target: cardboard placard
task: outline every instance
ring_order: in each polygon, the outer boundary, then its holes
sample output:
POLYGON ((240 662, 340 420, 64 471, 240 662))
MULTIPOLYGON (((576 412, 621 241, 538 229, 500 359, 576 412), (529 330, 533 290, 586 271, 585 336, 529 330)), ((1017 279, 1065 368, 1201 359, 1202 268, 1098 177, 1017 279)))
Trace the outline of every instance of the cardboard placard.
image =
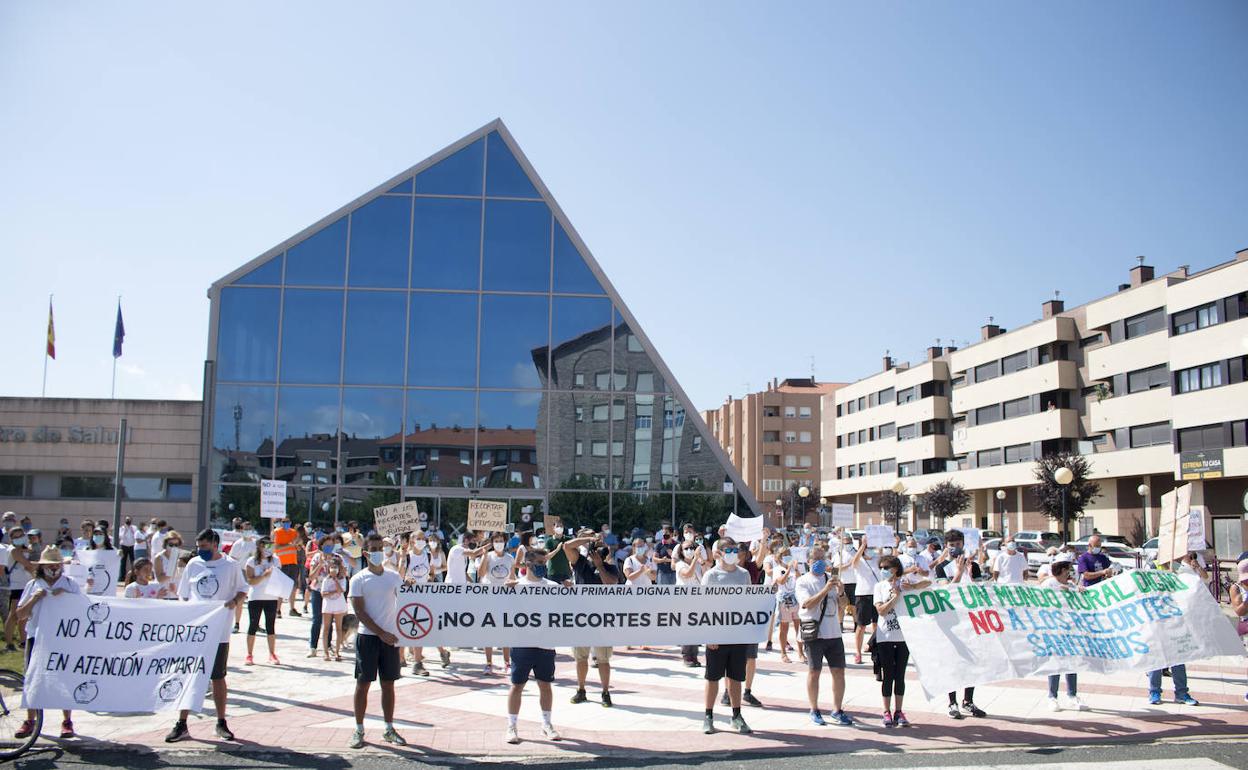
POLYGON ((559 525, 560 521, 558 516, 544 515, 542 520, 543 524, 543 529, 546 534, 550 536, 555 536, 554 532, 554 528, 559 525))
POLYGON ((885 547, 892 547, 895 542, 895 532, 892 526, 881 524, 868 524, 864 530, 864 536, 867 540, 869 546, 874 548, 885 547))
POLYGON ((1190 485, 1185 485, 1162 495, 1161 500, 1161 515, 1159 523, 1157 562, 1161 564, 1168 564, 1186 553, 1187 538, 1190 531, 1190 522, 1191 508, 1190 504, 1191 492, 1190 485))
POLYGON ((854 514, 855 512, 853 504, 835 503, 831 505, 832 522, 832 526, 837 527, 852 527, 854 523, 854 514))
POLYGON ((281 519, 286 517, 287 482, 283 480, 266 480, 261 480, 261 492, 260 497, 262 518, 281 519))
POLYGON ((374 529, 383 536, 395 536, 420 529, 422 520, 417 501, 408 501, 379 507, 373 509, 374 519, 374 529))
POLYGON ((468 504, 467 525, 468 530, 499 532, 503 531, 507 523, 508 503, 482 500, 470 500, 468 504))

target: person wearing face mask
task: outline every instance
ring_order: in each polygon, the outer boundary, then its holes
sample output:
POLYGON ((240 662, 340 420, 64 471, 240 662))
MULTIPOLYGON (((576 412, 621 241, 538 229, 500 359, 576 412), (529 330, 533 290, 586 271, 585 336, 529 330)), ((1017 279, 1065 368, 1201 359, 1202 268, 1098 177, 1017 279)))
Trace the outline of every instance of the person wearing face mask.
POLYGON ((276 655, 276 640, 275 623, 278 600, 270 596, 264 589, 276 566, 275 560, 271 556, 272 547, 269 539, 260 539, 257 544, 253 557, 243 566, 243 577, 248 586, 247 595, 247 608, 249 616, 249 624, 246 641, 247 649, 245 665, 254 665, 253 655, 256 636, 263 613, 265 623, 265 630, 269 652, 269 662, 273 665, 281 665, 276 655))
POLYGON ((649 545, 641 538, 636 538, 633 542, 632 553, 625 559, 623 567, 627 585, 647 586, 653 585, 657 572, 655 566, 649 557, 649 545))
MULTIPOLYGON (((682 542, 676 545, 673 551, 673 557, 675 576, 675 585, 681 586, 690 585, 700 585, 706 558, 705 549, 696 541, 696 533, 689 524, 684 529, 682 542)), ((702 666, 698 658, 700 645, 681 645, 681 653, 684 667, 695 668, 702 666)))
MULTIPOLYGON (((405 583, 412 584, 434 582, 437 574, 434 565, 435 555, 429 547, 430 540, 423 531, 416 531, 409 537, 407 553, 400 564, 400 573, 405 583)), ((412 674, 420 676, 428 676, 429 672, 423 663, 423 647, 411 647, 413 659, 412 674)), ((444 648, 439 648, 443 668, 449 667, 450 659, 449 651, 444 648)), ((400 657, 402 661, 404 649, 400 648, 400 657)))
MULTIPOLYGON (((505 741, 510 744, 518 744, 521 740, 518 731, 518 721, 523 691, 531 674, 538 684, 543 736, 552 741, 562 740, 561 736, 553 726, 551 719, 553 703, 553 684, 555 676, 555 652, 554 648, 517 647, 512 650, 512 667, 510 673, 510 689, 508 695, 508 725, 505 735, 505 741)), ((540 542, 527 548, 523 555, 525 568, 523 577, 514 582, 522 589, 526 586, 556 586, 560 585, 547 577, 549 553, 541 546, 540 542)))
MULTIPOLYGON (((707 644, 705 675, 705 715, 703 725, 704 734, 716 733, 713 711, 719 692, 720 681, 727 676, 727 688, 732 715, 731 726, 740 733, 747 734, 752 732, 741 713, 742 689, 745 682, 750 644, 713 644, 707 644)), ((725 536, 716 541, 717 563, 702 577, 702 586, 749 585, 749 574, 738 566, 740 548, 732 538, 725 536)))
MULTIPOLYGON (((562 545, 577 585, 616 585, 623 582, 619 570, 611 561, 611 548, 591 529, 582 529, 577 536, 562 545)), ((607 646, 593 647, 573 647, 573 656, 576 663, 577 689, 571 700, 574 705, 588 701, 585 688, 591 652, 596 659, 601 686, 601 702, 604 707, 611 707, 613 703, 609 692, 610 688, 612 647, 607 646)))
POLYGON ((855 598, 856 594, 857 572, 850 564, 856 551, 852 537, 848 532, 843 531, 835 536, 825 557, 829 562, 829 567, 834 567, 838 569, 845 597, 843 605, 841 624, 843 629, 845 616, 849 618, 852 629, 856 631, 857 627, 855 598))
POLYGON ((853 720, 842 710, 845 687, 845 652, 840 621, 840 605, 846 599, 837 568, 831 566, 822 547, 816 546, 809 553, 811 571, 796 581, 794 592, 796 616, 807 630, 799 630, 799 638, 806 637, 808 671, 806 686, 812 723, 821 726, 827 724, 818 705, 819 683, 825 661, 832 676, 834 709, 831 715, 832 723, 841 726, 852 726, 853 720))
MULTIPOLYGON (((226 558, 220 552, 220 536, 214 529, 206 528, 197 535, 197 555, 190 559, 182 573, 178 586, 178 596, 184 601, 222 605, 229 612, 247 596, 248 585, 237 562, 226 558)), ((217 719, 215 731, 216 735, 226 741, 233 741, 234 737, 226 722, 226 708, 228 693, 226 680, 230 630, 227 625, 219 642, 210 677, 217 719)), ((190 737, 187 719, 188 710, 181 710, 178 720, 164 741, 171 743, 190 737)))
MULTIPOLYGON (((161 541, 162 547, 153 560, 157 582, 166 590, 166 594, 170 596, 177 596, 175 579, 179 559, 183 552, 182 547, 182 539, 178 531, 171 531, 161 541)), ((238 624, 236 619, 234 630, 238 631, 238 624)))
POLYGON ((324 597, 319 587, 326 573, 327 561, 335 553, 337 542, 337 533, 321 536, 316 542, 316 549, 312 551, 307 561, 308 582, 311 593, 311 631, 309 639, 309 647, 308 658, 315 658, 318 653, 318 647, 322 634, 324 597))
MULTIPOLYGON (((986 562, 986 552, 982 544, 977 554, 969 554, 964 551, 965 538, 964 533, 957 529, 950 529, 945 532, 945 548, 932 566, 932 577, 952 584, 968 584, 981 579, 983 572, 980 565, 986 562)), ((964 714, 981 719, 988 715, 974 703, 974 687, 964 688, 960 710, 956 691, 948 693, 948 715, 953 719, 962 719, 964 714)))
POLYGON ((1089 538, 1087 551, 1079 556, 1076 563, 1081 585, 1085 586, 1092 586, 1116 574, 1116 565, 1102 550, 1102 538, 1095 534, 1089 538))
MULTIPOLYGON (((298 589, 299 577, 297 533, 293 528, 289 519, 274 520, 274 529, 272 533, 273 557, 277 559, 280 564, 280 569, 286 576, 290 578, 293 584, 289 596, 282 598, 290 604, 290 614, 295 617, 302 616, 295 606, 295 594, 298 589)), ((281 600, 278 601, 277 616, 281 617, 281 600)))
POLYGON ((118 579, 122 580, 135 561, 135 549, 137 530, 133 525, 131 517, 127 516, 117 531, 117 541, 120 552, 119 574, 118 579))
POLYGON ((906 574, 915 574, 926 575, 919 565, 919 557, 921 552, 914 537, 907 537, 904 544, 901 549, 896 555, 902 564, 903 570, 906 574))
MULTIPOLYGON (((783 663, 792 663, 789 654, 789 633, 792 628, 797 652, 801 663, 808 663, 808 657, 799 629, 800 622, 799 603, 796 592, 796 587, 801 573, 800 566, 794 562, 787 546, 780 545, 777 552, 768 556, 774 560, 771 576, 771 583, 776 589, 776 612, 779 628, 780 658, 783 663)), ((834 607, 833 612, 839 612, 839 607, 834 607)))
MULTIPOLYGON (((1067 701, 1064 705, 1057 699, 1062 677, 1061 673, 1048 675, 1048 705, 1050 710, 1056 712, 1062 710, 1063 706, 1079 711, 1086 710, 1086 706, 1077 695, 1077 673, 1065 673, 1067 701)), ((1082 590, 1082 586, 1077 585, 1073 575, 1073 564, 1068 561, 1058 561, 1051 565, 1051 576, 1042 583, 1040 587, 1060 591, 1071 591, 1082 590)))
POLYGON ((363 542, 367 567, 350 578, 348 595, 353 611, 360 623, 356 647, 354 714, 356 726, 348 744, 349 748, 362 748, 364 744, 364 722, 371 682, 380 679, 381 701, 385 726, 382 740, 400 746, 406 745, 406 741, 396 731, 393 724, 395 701, 394 682, 402 675, 398 651, 397 620, 397 593, 403 581, 398 573, 384 569, 383 541, 380 535, 372 534, 363 542))
POLYGON ((9 584, 9 595, 6 601, 8 606, 4 626, 5 631, 6 651, 16 651, 15 638, 20 642, 23 633, 21 624, 18 623, 16 611, 23 592, 35 571, 32 562, 38 555, 31 550, 26 532, 19 525, 7 529, 8 543, 0 546, 0 564, 8 570, 9 584))
POLYGON ((447 556, 445 582, 452 584, 469 584, 468 569, 470 560, 476 560, 487 551, 488 546, 476 547, 477 539, 475 533, 470 533, 465 535, 459 543, 451 547, 447 556))
POLYGON ((90 544, 87 550, 114 550, 111 540, 105 531, 97 528, 93 531, 90 544))
POLYGON ((341 649, 343 634, 343 621, 348 609, 346 598, 348 579, 345 566, 337 555, 325 557, 317 585, 322 597, 322 612, 324 620, 323 643, 325 661, 331 660, 331 636, 334 644, 333 661, 342 662, 341 649))
POLYGON ((660 536, 656 540, 654 547, 653 560, 656 570, 656 580, 659 585, 675 585, 676 577, 673 554, 676 543, 669 525, 665 525, 660 536))
POLYGON ((572 572, 566 555, 561 547, 573 537, 565 531, 565 525, 560 517, 555 516, 551 522, 552 526, 544 540, 544 547, 548 554, 547 567, 549 579, 562 584, 572 579, 572 572))
POLYGON ((436 534, 430 533, 427 537, 427 546, 430 557, 430 582, 440 582, 445 571, 445 557, 442 549, 441 540, 436 534))
MULTIPOLYGON (((516 558, 506 551, 508 539, 505 533, 494 533, 490 541, 492 547, 481 557, 478 569, 478 582, 487 585, 503 586, 514 577, 516 558)), ((485 647, 486 660, 485 675, 494 674, 493 657, 493 647, 485 647)), ((503 648, 504 668, 510 668, 510 649, 503 648)))
POLYGON ((1018 545, 1011 536, 1005 542, 1002 549, 992 562, 991 571, 996 583, 1007 584, 1020 584, 1024 583, 1028 562, 1026 555, 1018 550, 1018 545))
POLYGON ((909 653, 896 612, 896 607, 904 590, 924 588, 931 582, 915 574, 906 575, 899 559, 891 555, 880 559, 882 577, 873 590, 873 600, 879 617, 876 633, 876 646, 882 669, 881 690, 883 701, 882 725, 886 728, 911 726, 903 710, 905 687, 904 675, 908 663, 909 653))
MULTIPOLYGON (((36 633, 41 604, 49 596, 56 596, 66 593, 80 594, 81 590, 75 582, 63 574, 63 563, 57 546, 50 545, 45 548, 37 561, 32 564, 33 578, 25 584, 15 611, 11 613, 15 621, 24 622, 27 639, 25 653, 28 667, 36 642, 36 633)), ((19 739, 28 737, 33 731, 39 712, 35 710, 27 710, 27 717, 14 736, 19 739)), ((62 739, 75 737, 71 710, 62 710, 63 720, 60 733, 62 739)))
POLYGON ((855 664, 861 664, 863 640, 869 626, 873 633, 878 619, 873 598, 875 586, 881 576, 879 565, 880 551, 868 543, 868 538, 864 535, 857 550, 851 557, 847 565, 855 574, 855 618, 856 622, 855 639, 855 664))

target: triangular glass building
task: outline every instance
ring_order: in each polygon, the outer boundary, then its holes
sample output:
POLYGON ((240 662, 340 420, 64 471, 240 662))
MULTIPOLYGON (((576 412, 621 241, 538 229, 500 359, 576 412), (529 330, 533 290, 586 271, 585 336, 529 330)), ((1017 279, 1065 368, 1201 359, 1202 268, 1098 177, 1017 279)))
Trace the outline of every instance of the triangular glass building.
POLYGON ((463 525, 467 499, 508 500, 516 530, 528 530, 545 513, 562 515, 568 524, 613 525, 615 532, 652 531, 664 522, 718 526, 730 512, 751 513, 736 472, 501 121, 494 121, 357 199, 213 284, 206 383, 201 520, 257 515, 261 479, 288 481, 288 511, 296 521, 370 520, 373 506, 415 498, 433 522, 452 532, 463 525))

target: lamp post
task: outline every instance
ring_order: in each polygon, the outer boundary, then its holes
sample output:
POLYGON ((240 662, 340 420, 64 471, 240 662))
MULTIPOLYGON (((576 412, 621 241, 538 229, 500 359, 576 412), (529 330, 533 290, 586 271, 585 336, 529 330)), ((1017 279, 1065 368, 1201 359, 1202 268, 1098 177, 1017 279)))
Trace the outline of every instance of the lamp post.
POLYGON ((778 522, 781 527, 783 527, 783 499, 778 497, 775 501, 776 511, 778 522))
POLYGON ((831 522, 826 520, 827 518, 827 512, 828 498, 822 495, 819 499, 819 510, 820 526, 831 526, 831 522))
POLYGON ((1068 515, 1067 508, 1067 498, 1069 494, 1069 486, 1073 480, 1073 472, 1067 467, 1060 467, 1054 473, 1054 481, 1063 488, 1061 497, 1062 505, 1061 531, 1063 543, 1068 540, 1067 519, 1068 515))
POLYGON ((1150 538, 1150 526, 1149 495, 1150 489, 1147 484, 1142 483, 1137 487, 1137 491, 1142 500, 1143 537, 1146 542, 1150 538))
POLYGON ((795 527, 796 525, 795 516, 798 499, 800 497, 802 506, 803 516, 804 518, 804 504, 805 498, 809 496, 810 490, 807 486, 802 485, 796 490, 797 495, 794 499, 791 508, 791 519, 790 526, 795 527))
POLYGON ((919 500, 919 496, 913 494, 909 496, 911 512, 913 518, 913 522, 908 522, 911 533, 917 528, 918 520, 918 514, 917 507, 919 500))
POLYGON ((998 489, 995 493, 995 497, 998 501, 999 511, 1001 517, 1003 532, 1002 531, 1003 537, 1008 536, 1008 524, 1006 520, 1005 502, 1006 494, 1004 490, 998 489))

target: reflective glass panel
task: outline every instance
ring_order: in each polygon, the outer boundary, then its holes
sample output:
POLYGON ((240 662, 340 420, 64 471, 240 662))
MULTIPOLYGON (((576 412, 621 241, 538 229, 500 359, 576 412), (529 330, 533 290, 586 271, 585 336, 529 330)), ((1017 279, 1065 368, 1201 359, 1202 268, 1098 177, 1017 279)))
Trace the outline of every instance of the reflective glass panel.
POLYGON ((544 416, 542 405, 543 394, 537 390, 516 392, 480 392, 478 404, 478 456, 474 471, 479 487, 539 488, 543 487, 542 468, 545 464, 545 446, 538 438, 544 438, 545 430, 539 430, 539 415, 544 416))
POLYGON ((478 140, 417 175, 416 180, 416 194, 474 195, 480 196, 482 191, 482 165, 484 153, 484 140, 478 140))
POLYGON ((401 441, 403 422, 403 393, 402 389, 360 388, 343 388, 342 434, 339 456, 343 469, 342 484, 371 486, 398 485, 400 480, 401 441))
POLYGON ((465 478, 470 480, 476 476, 470 463, 474 446, 475 394, 470 391, 407 390, 407 399, 405 467, 407 486, 438 486, 463 487, 465 478))
POLYGON ((539 435, 539 445, 549 445, 548 487, 607 489, 609 482, 612 421, 610 400, 604 395, 581 392, 547 392, 545 405, 550 414, 550 421, 548 430, 544 419, 539 419, 539 433, 546 432, 546 437, 539 435))
POLYGON ((412 200, 406 198, 381 196, 351 213, 349 265, 349 282, 351 286, 400 288, 407 287, 412 200))
POLYGON ((283 382, 298 383, 338 383, 342 338, 342 291, 286 289, 285 293, 282 340, 281 378, 283 382))
POLYGON ((482 204, 481 200, 418 198, 415 203, 415 221, 411 278, 412 288, 453 289, 478 289, 479 277, 482 204))
POLYGON ((480 362, 480 385, 484 387, 505 388, 536 388, 541 386, 540 372, 546 365, 548 322, 548 296, 512 296, 487 294, 482 297, 482 316, 480 362))
POLYGON ((611 303, 606 298, 554 297, 552 307, 552 332, 551 387, 559 389, 595 388, 598 374, 608 372, 611 368, 609 343, 610 333, 611 303))
POLYGON ((686 523, 692 523, 700 532, 713 531, 725 522, 729 514, 733 512, 733 499, 732 495, 716 494, 679 494, 675 495, 675 519, 677 524, 681 526, 686 523))
POLYGON ((667 384, 660 371, 645 349, 640 337, 634 334, 632 330, 617 311, 615 317, 615 351, 614 366, 616 374, 612 381, 613 386, 618 390, 626 390, 639 392, 668 393, 667 384))
POLYGON ((211 479, 236 482, 258 482, 261 478, 271 478, 273 443, 275 388, 268 386, 250 386, 218 385, 216 389, 211 454, 209 460, 211 479))
MULTIPOLYGON (((596 530, 609 521, 609 494, 604 491, 564 491, 552 493, 549 498, 548 508, 550 514, 561 517, 566 530, 574 531, 582 527, 590 527, 596 530)), ((588 485, 586 490, 593 490, 588 485)))
POLYGON ((556 293, 606 294, 605 291, 576 248, 562 226, 556 224, 554 235, 554 279, 553 288, 556 293))
POLYGON ((408 178, 387 191, 387 194, 411 194, 413 189, 413 178, 408 178))
POLYGON ((296 387, 282 386, 279 391, 277 428, 278 442, 276 450, 276 478, 299 484, 305 475, 312 484, 335 484, 337 470, 337 436, 339 421, 339 390, 335 387, 296 387))
POLYGON ((221 291, 218 329, 216 377, 218 381, 271 381, 275 379, 277 363, 277 339, 280 293, 279 289, 223 287, 221 291))
POLYGON ((663 398, 652 395, 617 395, 612 398, 613 441, 623 454, 612 458, 612 488, 616 490, 631 490, 640 491, 670 489, 672 485, 664 485, 663 465, 665 457, 674 457, 674 430, 665 430, 663 422, 663 398))
POLYGON ((677 490, 702 491, 722 493, 724 482, 730 481, 726 471, 710 449, 708 438, 699 432, 698 425, 701 421, 696 412, 688 408, 670 396, 655 396, 655 404, 663 406, 664 444, 664 455, 661 472, 675 481, 677 490))
POLYGON ((282 280, 282 267, 283 255, 279 254, 231 283, 238 285, 280 285, 282 280))
POLYGON ((340 286, 344 285, 347 235, 347 218, 343 217, 288 249, 285 279, 286 285, 318 286, 340 286))
POLYGON ((486 201, 483 279, 483 288, 487 290, 548 292, 550 287, 550 231, 552 218, 545 204, 538 201, 491 201, 486 201))
POLYGON ((498 132, 491 132, 488 137, 489 142, 487 164, 487 177, 486 192, 488 196, 535 198, 539 196, 534 186, 498 132))
POLYGON ((612 493, 612 506, 611 523, 613 531, 619 534, 621 538, 631 538, 635 530, 640 529, 643 537, 650 537, 665 524, 673 523, 673 495, 669 492, 652 493, 640 492, 622 492, 617 490, 612 493))
MULTIPOLYGON (((210 519, 228 521, 236 516, 259 524, 262 520, 260 516, 260 489, 258 485, 213 485, 209 502, 210 519)), ((188 532, 181 532, 185 540, 189 541, 193 534, 188 532)))
POLYGON ((406 292, 348 291, 347 301, 344 382, 351 384, 383 384, 402 385, 403 376, 406 311, 406 292))
POLYGON ((408 373, 408 385, 472 387, 476 382, 477 306, 478 299, 476 294, 447 294, 411 292, 408 373))

